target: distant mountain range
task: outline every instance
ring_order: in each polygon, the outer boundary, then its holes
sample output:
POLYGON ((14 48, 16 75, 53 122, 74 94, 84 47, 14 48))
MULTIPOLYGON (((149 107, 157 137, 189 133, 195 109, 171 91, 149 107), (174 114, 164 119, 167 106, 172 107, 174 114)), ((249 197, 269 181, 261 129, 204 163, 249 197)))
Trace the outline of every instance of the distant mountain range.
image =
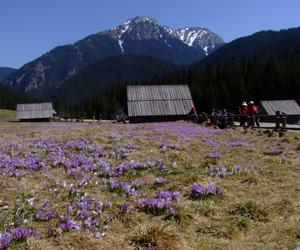
MULTIPOLYGON (((207 110, 213 106, 236 107, 242 98, 256 98, 256 100, 272 98, 290 98, 299 99, 300 93, 300 28, 295 28, 277 31, 262 31, 249 36, 243 37, 226 44, 220 37, 204 28, 193 28, 173 29, 169 27, 160 25, 151 17, 137 17, 127 21, 115 28, 92 35, 71 45, 61 46, 56 48, 30 63, 11 73, 4 80, 6 86, 16 91, 45 100, 51 100, 60 105, 67 114, 71 109, 73 114, 88 107, 90 115, 101 106, 106 107, 101 111, 108 116, 116 107, 124 107, 126 98, 124 94, 126 89, 126 84, 145 83, 166 84, 189 84, 196 105, 207 110)), ((6 91, 8 97, 14 95, 6 91)))
POLYGON ((25 65, 5 78, 6 84, 16 90, 24 92, 31 95, 44 98, 52 94, 48 91, 54 90, 60 86, 62 82, 70 78, 85 67, 107 57, 132 54, 150 56, 173 64, 186 65, 196 62, 210 54, 210 53, 224 44, 223 40, 217 35, 205 28, 186 28, 176 30, 166 26, 159 25, 155 19, 148 17, 136 17, 126 21, 118 27, 89 36, 71 45, 60 46, 43 55, 35 60, 25 65))
POLYGON ((2 80, 15 71, 17 69, 6 67, 0 67, 0 80, 2 80))

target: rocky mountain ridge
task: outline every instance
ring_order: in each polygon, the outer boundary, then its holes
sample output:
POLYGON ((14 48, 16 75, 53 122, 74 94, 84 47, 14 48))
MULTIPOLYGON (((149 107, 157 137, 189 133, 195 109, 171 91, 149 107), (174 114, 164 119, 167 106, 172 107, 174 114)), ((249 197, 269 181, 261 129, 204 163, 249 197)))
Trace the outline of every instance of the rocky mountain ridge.
POLYGON ((128 54, 143 55, 150 56, 171 63, 179 65, 187 65, 196 62, 203 58, 216 48, 224 44, 223 40, 218 36, 206 29, 198 28, 188 28, 176 30, 166 26, 161 26, 154 18, 148 17, 136 17, 126 21, 118 27, 89 36, 73 44, 61 46, 57 47, 33 61, 25 65, 4 79, 7 85, 16 90, 24 92, 28 94, 42 98, 49 95, 48 91, 59 87, 61 83, 70 78, 85 67, 98 61, 108 57, 128 54))

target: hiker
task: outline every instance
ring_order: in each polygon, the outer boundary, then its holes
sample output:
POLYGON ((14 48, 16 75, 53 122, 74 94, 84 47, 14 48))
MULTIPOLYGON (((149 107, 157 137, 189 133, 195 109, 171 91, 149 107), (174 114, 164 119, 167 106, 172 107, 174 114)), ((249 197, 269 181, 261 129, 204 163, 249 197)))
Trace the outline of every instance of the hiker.
POLYGON ((196 109, 194 106, 191 106, 191 109, 188 115, 190 120, 195 121, 197 121, 197 117, 198 119, 196 109))
POLYGON ((214 126, 218 125, 217 124, 217 114, 215 108, 212 108, 211 117, 211 121, 214 126))
POLYGON ((243 101, 239 110, 240 116, 240 126, 244 128, 247 128, 247 124, 248 112, 248 106, 246 102, 244 100, 244 103, 243 101))
POLYGON ((255 105, 253 101, 250 101, 248 104, 248 113, 250 117, 250 121, 249 126, 252 126, 257 125, 255 126, 260 127, 259 118, 259 114, 257 106, 255 105))
POLYGON ((234 116, 235 118, 234 112, 233 110, 229 110, 231 111, 227 112, 227 127, 230 128, 234 127, 234 116))
POLYGON ((226 123, 227 126, 228 120, 228 113, 226 109, 223 109, 222 114, 223 117, 226 123))
POLYGON ((223 129, 228 127, 228 114, 226 109, 222 109, 224 110, 220 112, 222 114, 219 117, 219 122, 220 120, 219 126, 222 130, 223 129))

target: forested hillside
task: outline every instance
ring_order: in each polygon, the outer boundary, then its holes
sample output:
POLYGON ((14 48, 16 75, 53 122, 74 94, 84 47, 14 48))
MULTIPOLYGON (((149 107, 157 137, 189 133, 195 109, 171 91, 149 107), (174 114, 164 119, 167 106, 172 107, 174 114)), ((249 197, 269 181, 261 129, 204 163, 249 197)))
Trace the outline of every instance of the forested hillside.
POLYGON ((132 55, 119 56, 107 58, 87 67, 62 84, 55 92, 52 98, 55 102, 57 109, 64 113, 70 113, 75 116, 78 112, 84 114, 90 117, 95 113, 100 113, 106 116, 120 108, 124 109, 126 101, 126 84, 138 84, 147 81, 155 83, 163 75, 180 68, 179 66, 162 61, 148 56, 132 55))
POLYGON ((2 85, 3 83, 0 82, 0 109, 10 109, 14 110, 15 109, 17 104, 20 103, 26 103, 34 101, 38 101, 37 100, 30 97, 23 95, 25 94, 18 93, 12 90, 7 87, 2 85))
POLYGON ((299 100, 300 92, 300 28, 273 32, 270 31, 257 33, 247 38, 242 38, 230 43, 214 53, 206 59, 192 66, 188 74, 193 91, 194 96, 199 106, 207 109, 214 106, 235 108, 243 100, 255 99, 255 101, 269 99, 294 99, 299 100))
MULTIPOLYGON (((189 84, 192 92, 193 98, 198 110, 205 111, 210 111, 212 107, 232 109, 236 111, 239 104, 244 100, 249 101, 250 99, 255 101, 271 99, 294 99, 299 100, 300 92, 300 29, 291 29, 277 32, 271 31, 257 33, 251 36, 239 39, 222 47, 202 61, 186 69, 177 69, 160 77, 154 77, 147 81, 139 81, 139 84, 189 84)), ((94 109, 106 115, 120 108, 126 110, 126 84, 132 84, 132 81, 126 81, 116 86, 107 88, 100 93, 96 94, 77 105, 74 112, 85 112, 91 115, 94 109)))
POLYGON ((211 54, 211 55, 195 63, 192 67, 200 68, 204 68, 213 63, 220 62, 226 62, 232 58, 239 59, 244 57, 248 58, 256 54, 262 57, 266 57, 273 56, 277 57, 281 59, 287 59, 292 48, 299 42, 300 32, 300 28, 292 28, 284 30, 276 31, 261 31, 248 36, 239 38, 225 45, 211 54))
POLYGON ((176 79, 175 82, 182 82, 190 84, 194 100, 199 109, 209 111, 212 107, 225 108, 236 110, 238 105, 244 100, 248 100, 252 99, 256 101, 271 99, 294 99, 299 100, 300 92, 300 28, 279 31, 270 31, 260 32, 248 37, 238 39, 224 46, 203 60, 193 65, 186 71, 182 71, 180 75, 172 73, 176 79))

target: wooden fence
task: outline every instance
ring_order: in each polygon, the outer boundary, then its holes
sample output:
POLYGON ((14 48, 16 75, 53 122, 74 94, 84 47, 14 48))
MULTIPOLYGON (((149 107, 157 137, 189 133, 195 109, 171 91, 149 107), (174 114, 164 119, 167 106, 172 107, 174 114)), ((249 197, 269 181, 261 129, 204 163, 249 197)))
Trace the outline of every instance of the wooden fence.
MULTIPOLYGON (((288 123, 287 124, 288 119, 300 119, 300 116, 296 115, 277 114, 275 115, 266 115, 250 116, 242 117, 247 120, 245 121, 247 122, 247 126, 253 128, 267 129, 282 130, 300 130, 300 127, 292 127, 287 125, 288 123), (259 127, 255 126, 255 120, 258 116, 259 120, 264 119, 268 119, 266 120, 271 121, 267 123, 274 123, 274 126, 261 126, 259 127)), ((233 125, 235 121, 239 121, 241 119, 241 115, 228 114, 228 123, 233 125)))

